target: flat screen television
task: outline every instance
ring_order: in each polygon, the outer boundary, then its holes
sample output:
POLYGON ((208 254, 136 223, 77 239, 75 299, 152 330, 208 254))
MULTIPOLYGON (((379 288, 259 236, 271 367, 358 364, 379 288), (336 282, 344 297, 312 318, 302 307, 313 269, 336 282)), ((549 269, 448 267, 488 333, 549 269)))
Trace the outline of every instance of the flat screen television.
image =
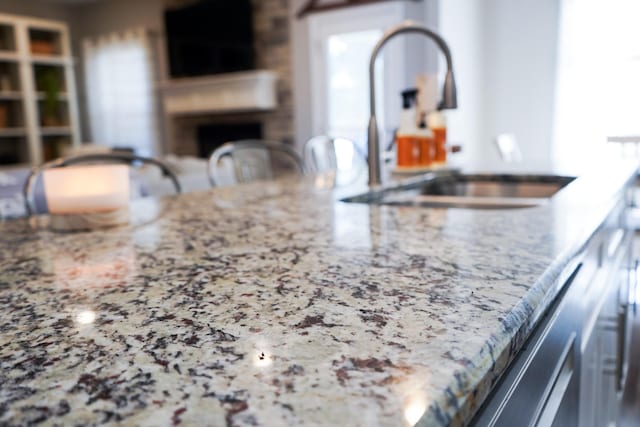
POLYGON ((255 69, 253 27, 251 0, 201 0, 185 7, 174 9, 167 9, 164 14, 170 73, 173 78, 207 75, 255 69))

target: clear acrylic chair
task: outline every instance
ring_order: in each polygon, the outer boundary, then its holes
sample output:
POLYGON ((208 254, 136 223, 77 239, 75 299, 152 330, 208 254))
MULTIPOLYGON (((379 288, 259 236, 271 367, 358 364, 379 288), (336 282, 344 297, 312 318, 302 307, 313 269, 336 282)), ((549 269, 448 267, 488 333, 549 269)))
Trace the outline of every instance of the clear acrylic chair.
POLYGON ((303 174, 305 170, 301 158, 291 147, 279 142, 256 140, 239 140, 241 141, 228 142, 217 148, 211 155, 209 159, 208 169, 210 182, 214 186, 223 186, 259 180, 267 180, 274 179, 287 174, 303 174))
POLYGON ((522 163, 522 154, 517 140, 514 134, 508 133, 500 134, 495 138, 495 143, 498 149, 501 158, 503 162, 508 163, 522 163))
POLYGON ((343 138, 335 138, 327 136, 316 136, 307 141, 304 148, 304 160, 306 169, 311 173, 315 174, 332 175, 335 179, 335 185, 346 185, 352 183, 366 172, 367 168, 365 157, 360 151, 353 141, 343 138))

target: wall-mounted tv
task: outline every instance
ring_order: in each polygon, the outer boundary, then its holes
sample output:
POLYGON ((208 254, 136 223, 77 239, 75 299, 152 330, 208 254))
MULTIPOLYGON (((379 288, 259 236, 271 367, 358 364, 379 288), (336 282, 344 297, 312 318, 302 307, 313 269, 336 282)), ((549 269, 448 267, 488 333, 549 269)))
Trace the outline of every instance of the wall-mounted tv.
POLYGON ((174 78, 207 75, 254 69, 255 65, 254 54, 253 24, 251 0, 201 0, 185 7, 165 10, 164 15, 168 52, 170 76, 174 78))

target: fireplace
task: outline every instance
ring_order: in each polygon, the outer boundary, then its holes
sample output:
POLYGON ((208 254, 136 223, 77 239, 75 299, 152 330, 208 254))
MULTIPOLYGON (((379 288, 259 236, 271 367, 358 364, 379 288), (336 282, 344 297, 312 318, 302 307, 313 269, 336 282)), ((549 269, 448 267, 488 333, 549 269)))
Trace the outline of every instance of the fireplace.
MULTIPOLYGON (((294 140, 294 121, 291 60, 291 42, 289 32, 289 9, 287 1, 236 0, 232 1, 216 0, 170 0, 163 2, 174 11, 186 5, 200 5, 205 8, 235 3, 231 9, 236 10, 243 4, 252 4, 251 14, 242 14, 243 20, 252 15, 252 25, 255 69, 230 72, 200 76, 190 76, 192 72, 172 74, 169 67, 163 67, 160 74, 160 101, 163 118, 163 152, 183 156, 208 156, 213 149, 224 141, 255 137, 292 144, 294 140), (238 134, 230 127, 214 130, 198 129, 209 124, 231 125, 240 124, 254 124, 250 127, 238 134), (255 123, 261 123, 261 129, 256 129, 255 123)), ((163 65, 170 65, 171 58, 164 58, 163 65)), ((215 27, 209 31, 217 31, 222 28, 215 27)), ((222 17, 228 23, 232 23, 227 17, 222 17)))
POLYGON ((262 139, 262 124, 258 122, 253 122, 249 123, 217 124, 206 124, 197 126, 197 144, 198 156, 202 158, 208 158, 214 150, 223 144, 230 141, 236 141, 246 139, 262 139))

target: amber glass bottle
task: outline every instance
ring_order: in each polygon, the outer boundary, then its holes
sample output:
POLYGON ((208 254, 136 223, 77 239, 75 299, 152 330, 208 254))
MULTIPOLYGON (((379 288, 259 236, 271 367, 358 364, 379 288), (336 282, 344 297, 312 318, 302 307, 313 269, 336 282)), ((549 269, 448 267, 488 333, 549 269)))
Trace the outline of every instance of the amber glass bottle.
POLYGON ((416 123, 416 115, 415 106, 417 91, 416 89, 409 89, 402 92, 403 104, 400 126, 396 135, 397 167, 401 169, 414 168, 419 167, 420 163, 420 154, 421 150, 416 123))
POLYGON ((445 116, 439 111, 433 111, 427 115, 427 122, 434 135, 435 142, 434 165, 445 165, 447 160, 447 132, 445 116))

